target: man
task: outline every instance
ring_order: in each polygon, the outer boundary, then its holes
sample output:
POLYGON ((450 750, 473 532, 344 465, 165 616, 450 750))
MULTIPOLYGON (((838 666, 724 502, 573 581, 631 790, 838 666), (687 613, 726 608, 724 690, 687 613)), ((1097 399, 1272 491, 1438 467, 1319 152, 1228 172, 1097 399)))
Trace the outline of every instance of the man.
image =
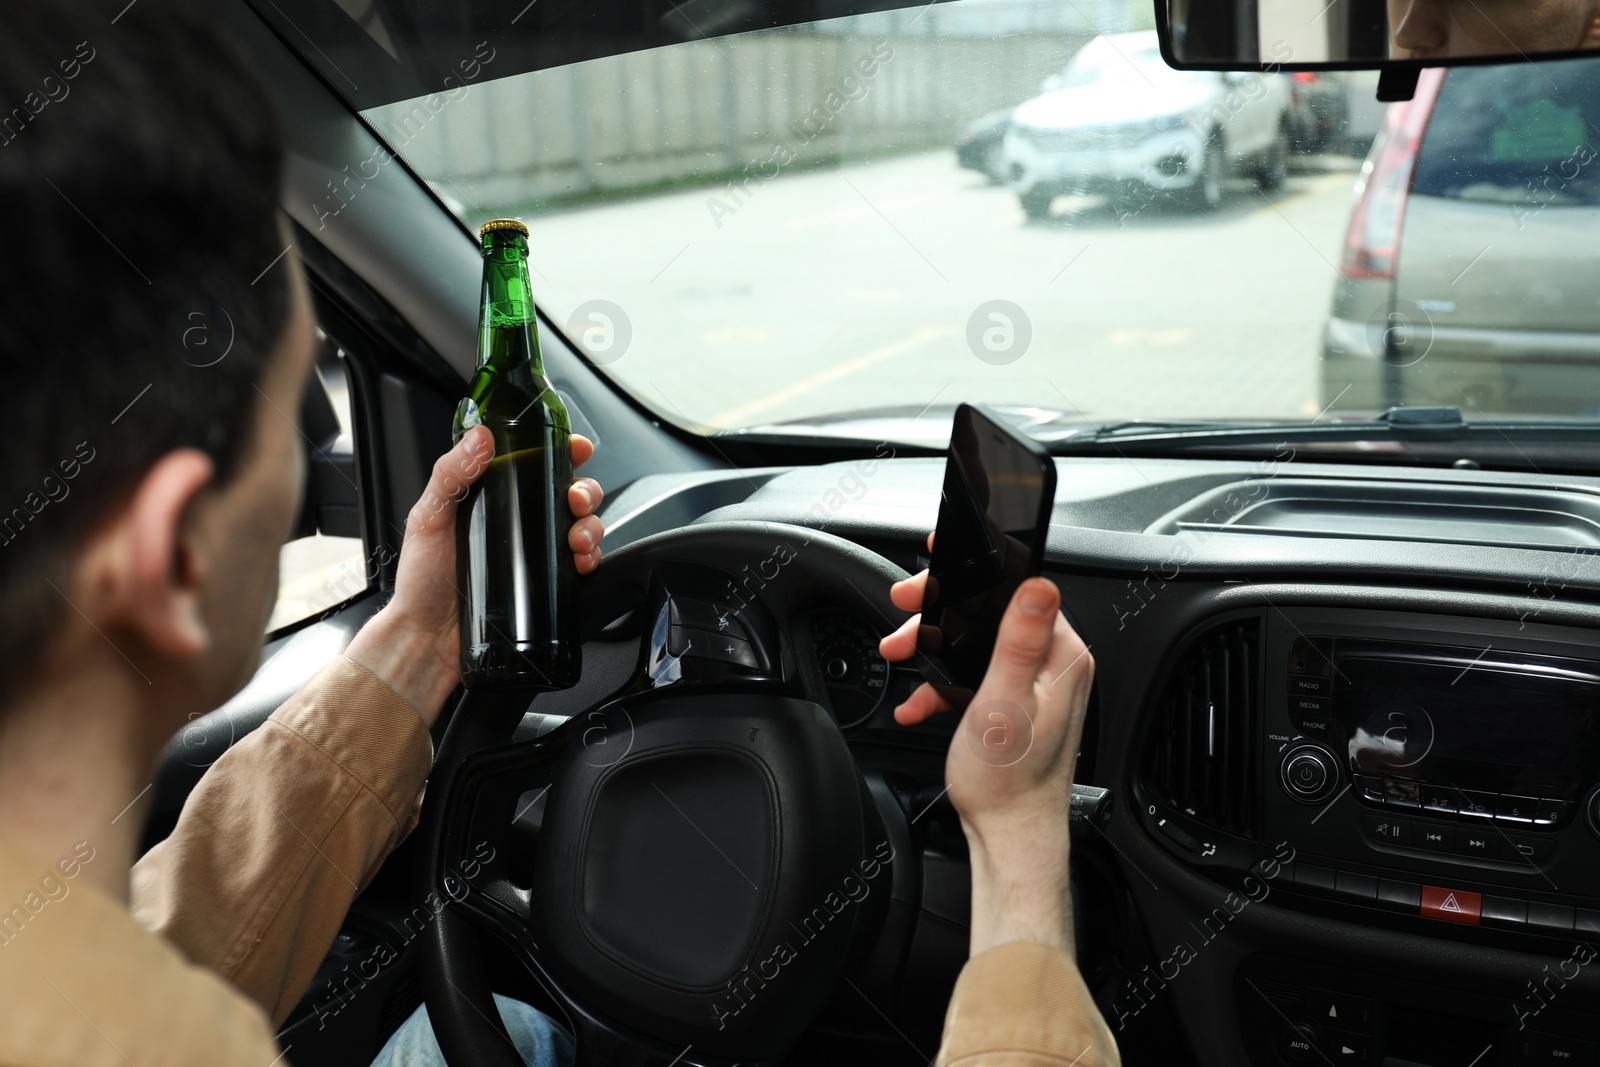
MULTIPOLYGON (((142 0, 119 11, 56 0, 0 7, 0 226, 7 307, 0 319, 0 422, 8 462, 1 467, 0 557, 0 658, 8 684, 0 705, 0 1057, 9 1067, 173 1064, 267 1067, 284 1059, 272 1033, 299 998, 355 896, 414 824, 430 760, 428 730, 457 681, 453 509, 492 452, 488 432, 476 429, 440 460, 407 525, 393 598, 319 675, 212 767, 190 797, 173 835, 134 865, 155 766, 168 740, 192 716, 220 705, 252 676, 276 586, 276 551, 288 533, 303 479, 302 438, 293 418, 310 369, 314 339, 306 285, 277 214, 284 148, 268 96, 205 16, 180 0, 142 0), (225 356, 196 359, 186 342, 195 311, 233 331, 225 356)), ((1033 720, 1030 756, 1004 771, 974 757, 972 730, 950 752, 951 793, 974 846, 973 955, 952 1003, 942 1056, 949 1062, 1115 1062, 1115 1050, 1071 963, 1066 888, 1066 799, 1092 664, 1057 613, 1054 587, 1031 581, 1013 604, 979 701, 1005 700, 1033 720)), ((580 477, 570 491, 574 564, 584 573, 600 564, 599 485, 580 477)), ((922 693, 901 714, 907 722, 936 708, 922 693)), ((920 594, 915 581, 895 593, 908 608, 920 594)), ((575 437, 575 465, 593 450, 575 437)))
POLYGON ((1388 0, 1389 22, 1393 40, 1391 55, 1398 60, 1491 55, 1525 55, 1600 47, 1600 3, 1595 0, 1388 0))
MULTIPOLYGON (((408 523, 394 597, 336 661, 205 775, 173 835, 132 870, 158 755, 186 720, 221 704, 253 674, 277 585, 276 560, 302 493, 302 436, 293 419, 311 369, 314 341, 309 294, 278 214, 284 146, 270 98, 205 14, 165 0, 146 0, 124 11, 59 2, 6 5, 0 12, 0 208, 6 305, 0 323, 6 463, 0 469, 0 655, 7 681, 0 717, 0 1063, 13 1067, 53 1064, 269 1064, 280 1056, 271 1029, 300 997, 356 894, 413 824, 431 756, 427 732, 457 681, 453 515, 461 489, 483 469, 493 445, 479 428, 441 460, 408 523), (196 323, 213 331, 213 349, 197 349, 196 323)), ((569 537, 580 572, 600 561, 599 485, 580 478, 568 494, 577 520, 569 537)), ((575 464, 593 450, 575 438, 575 464)))

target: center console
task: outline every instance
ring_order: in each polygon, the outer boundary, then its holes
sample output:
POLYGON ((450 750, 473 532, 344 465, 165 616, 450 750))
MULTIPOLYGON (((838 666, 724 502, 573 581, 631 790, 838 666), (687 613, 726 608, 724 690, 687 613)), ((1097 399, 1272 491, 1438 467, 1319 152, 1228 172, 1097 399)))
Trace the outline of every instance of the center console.
MULTIPOLYGON (((1578 952, 1595 959, 1600 947, 1600 643, 1592 631, 1511 621, 1348 609, 1285 607, 1218 621, 1183 648, 1155 717, 1135 798, 1147 830, 1186 863, 1245 897, 1372 927, 1535 954, 1557 971, 1578 952)), ((1534 1010, 1541 993, 1509 975, 1504 988, 1435 992, 1426 984, 1305 962, 1259 957, 1239 969, 1239 1003, 1254 1006, 1246 1026, 1254 1063, 1454 1064, 1455 1056, 1416 1050, 1478 1043, 1471 1056, 1489 1048, 1478 1067, 1525 1067, 1536 1064, 1600 1064, 1600 1017, 1567 1014, 1579 1005, 1570 998, 1556 1011, 1534 1010)))
POLYGON ((1386 624, 1302 611, 1285 618, 1287 633, 1271 631, 1265 658, 1262 829, 1266 838, 1295 845, 1294 886, 1436 921, 1558 937, 1600 933, 1600 657, 1583 644, 1587 634, 1507 632, 1504 626, 1453 620, 1454 632, 1405 617, 1386 624))

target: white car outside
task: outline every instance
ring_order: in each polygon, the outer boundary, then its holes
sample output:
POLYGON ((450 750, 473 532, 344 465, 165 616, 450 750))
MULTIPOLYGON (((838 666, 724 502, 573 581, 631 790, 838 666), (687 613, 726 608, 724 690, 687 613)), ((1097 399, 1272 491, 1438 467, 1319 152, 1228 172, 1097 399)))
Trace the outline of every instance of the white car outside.
POLYGON ((1210 210, 1223 201, 1223 182, 1233 174, 1250 174, 1263 189, 1282 184, 1289 151, 1291 88, 1285 75, 1273 73, 1178 72, 1164 64, 1154 31, 1097 37, 1076 55, 1063 74, 1047 80, 1043 94, 1018 106, 1002 148, 1004 173, 1030 217, 1046 216, 1053 197, 1070 193, 1130 194, 1150 199, 1156 194, 1180 194, 1196 208, 1210 210))

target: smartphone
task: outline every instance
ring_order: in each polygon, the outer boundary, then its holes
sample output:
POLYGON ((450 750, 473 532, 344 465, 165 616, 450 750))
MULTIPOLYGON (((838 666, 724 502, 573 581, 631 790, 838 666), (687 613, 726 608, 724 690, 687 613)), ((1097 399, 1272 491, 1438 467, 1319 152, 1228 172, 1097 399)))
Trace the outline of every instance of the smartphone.
POLYGON ((1040 573, 1056 488, 1055 461, 1038 442, 1018 431, 980 404, 962 404, 955 411, 918 640, 918 651, 928 658, 922 669, 927 680, 957 711, 966 706, 981 682, 991 658, 1001 618, 1021 581, 1040 573))

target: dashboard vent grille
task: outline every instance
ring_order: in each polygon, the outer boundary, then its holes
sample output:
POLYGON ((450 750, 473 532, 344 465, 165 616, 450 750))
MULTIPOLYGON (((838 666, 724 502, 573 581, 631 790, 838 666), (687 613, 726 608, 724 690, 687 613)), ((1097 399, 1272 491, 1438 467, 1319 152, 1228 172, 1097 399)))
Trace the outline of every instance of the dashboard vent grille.
POLYGON ((1196 641, 1177 665, 1159 703, 1146 763, 1145 784, 1152 797, 1210 826, 1242 836, 1254 836, 1256 811, 1254 778, 1258 763, 1256 751, 1260 710, 1260 621, 1250 618, 1221 625, 1196 641))

